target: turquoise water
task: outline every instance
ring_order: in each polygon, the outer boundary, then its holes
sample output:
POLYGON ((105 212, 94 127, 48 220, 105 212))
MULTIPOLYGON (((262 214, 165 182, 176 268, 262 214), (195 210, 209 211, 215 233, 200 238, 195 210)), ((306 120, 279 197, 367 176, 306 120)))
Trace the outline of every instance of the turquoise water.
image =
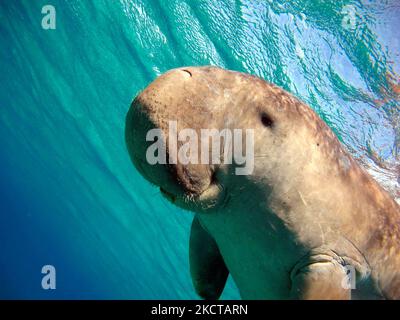
MULTIPOLYGON (((399 87, 400 61, 400 5, 398 1, 245 1, 130 1, 126 0, 60 1, 53 0, 19 1, 0 1, 0 78, 0 298, 106 298, 169 299, 196 298, 190 281, 188 262, 188 237, 192 215, 172 206, 136 172, 129 160, 124 143, 124 118, 133 97, 157 76, 169 69, 186 65, 214 65, 258 75, 285 88, 305 101, 321 115, 351 152, 393 196, 399 198, 400 144, 399 87), (41 267, 47 264, 54 265, 57 271, 57 289, 46 291, 41 288, 41 267), (43 30, 41 9, 48 3, 56 8, 56 30, 43 30)), ((231 279, 222 297, 227 299, 240 298, 231 279)))

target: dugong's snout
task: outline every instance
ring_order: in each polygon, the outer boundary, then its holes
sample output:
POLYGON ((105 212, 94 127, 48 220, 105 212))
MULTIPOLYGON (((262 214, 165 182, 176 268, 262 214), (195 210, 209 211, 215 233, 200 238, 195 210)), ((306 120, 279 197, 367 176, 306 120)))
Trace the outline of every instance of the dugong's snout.
MULTIPOLYGON (((126 116, 125 139, 130 158, 134 166, 143 177, 151 183, 159 187, 163 195, 167 196, 168 199, 174 202, 177 194, 181 192, 179 184, 174 177, 176 174, 173 166, 172 166, 167 163, 156 163, 150 159, 147 158, 148 150, 152 145, 152 141, 148 141, 149 134, 150 130, 159 129, 147 112, 143 109, 142 104, 139 102, 140 96, 139 94, 134 100, 126 116)), ((164 145, 164 140, 160 142, 164 145)), ((164 148, 166 152, 166 154, 168 149, 164 148)))
POLYGON ((210 125, 212 121, 212 114, 206 110, 206 101, 198 98, 202 91, 209 90, 210 81, 204 75, 214 68, 205 67, 201 68, 185 67, 169 71, 156 79, 134 99, 126 117, 125 138, 130 157, 137 170, 149 181, 159 187, 162 194, 177 205, 192 210, 194 204, 208 207, 218 202, 222 188, 217 182, 215 172, 215 166, 182 160, 178 151, 183 143, 178 137, 182 129, 189 129, 195 132, 210 125))

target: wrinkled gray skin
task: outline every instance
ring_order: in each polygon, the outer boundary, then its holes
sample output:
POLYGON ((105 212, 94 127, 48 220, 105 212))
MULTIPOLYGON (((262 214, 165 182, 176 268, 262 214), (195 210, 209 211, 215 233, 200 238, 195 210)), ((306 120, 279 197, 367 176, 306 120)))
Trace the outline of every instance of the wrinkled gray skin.
POLYGON ((195 213, 190 240, 190 266, 194 287, 201 297, 214 300, 220 296, 230 272, 244 299, 315 299, 400 298, 400 206, 351 158, 325 123, 307 106, 283 90, 256 77, 215 67, 188 67, 169 71, 159 77, 134 99, 126 119, 126 142, 133 164, 146 179, 160 188, 163 195, 174 204, 195 213), (255 166, 252 175, 235 175, 235 164, 208 165, 151 165, 145 160, 146 149, 153 142, 146 142, 146 132, 152 128, 160 128, 167 134, 169 120, 178 120, 178 128, 255 129, 255 166), (346 290, 346 274, 353 266, 356 273, 356 290, 346 290))

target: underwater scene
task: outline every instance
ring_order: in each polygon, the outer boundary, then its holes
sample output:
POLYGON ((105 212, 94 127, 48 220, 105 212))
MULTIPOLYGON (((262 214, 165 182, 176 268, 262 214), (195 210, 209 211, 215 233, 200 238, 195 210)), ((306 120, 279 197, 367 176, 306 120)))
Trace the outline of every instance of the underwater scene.
MULTIPOLYGON (((400 1, 256 0, 12 0, 0 2, 0 109, 0 299, 200 299, 193 288, 189 264, 189 239, 193 214, 174 205, 132 165, 125 141, 125 119, 133 99, 158 77, 171 69, 189 66, 216 66, 257 76, 286 90, 311 107, 332 130, 356 161, 400 204, 400 1), (46 266, 53 266, 56 273, 56 289, 44 290, 42 282, 46 266)), ((241 299, 238 289, 230 275, 220 299, 241 299)))

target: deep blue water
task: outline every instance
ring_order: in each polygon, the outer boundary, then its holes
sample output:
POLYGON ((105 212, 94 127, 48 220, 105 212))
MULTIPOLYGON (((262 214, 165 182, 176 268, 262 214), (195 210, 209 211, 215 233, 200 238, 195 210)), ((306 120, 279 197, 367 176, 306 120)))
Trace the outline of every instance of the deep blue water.
MULTIPOLYGON (((151 0, 147 1, 10 0, 0 2, 0 280, 0 298, 110 298, 165 299, 196 298, 189 278, 188 253, 189 229, 192 215, 170 205, 135 170, 130 162, 124 142, 124 119, 132 98, 158 75, 172 68, 188 65, 216 65, 257 75, 292 92, 316 110, 354 155, 394 197, 400 198, 400 106, 399 102, 400 46, 400 2, 394 1, 204 1, 151 0), (54 265, 57 272, 57 289, 45 291, 41 287, 41 267, 48 264, 54 265), (56 30, 42 30, 42 6, 52 4, 56 10, 56 30), (348 10, 353 10, 355 20, 348 25, 348 10)), ((222 298, 240 298, 231 280, 222 298)))

